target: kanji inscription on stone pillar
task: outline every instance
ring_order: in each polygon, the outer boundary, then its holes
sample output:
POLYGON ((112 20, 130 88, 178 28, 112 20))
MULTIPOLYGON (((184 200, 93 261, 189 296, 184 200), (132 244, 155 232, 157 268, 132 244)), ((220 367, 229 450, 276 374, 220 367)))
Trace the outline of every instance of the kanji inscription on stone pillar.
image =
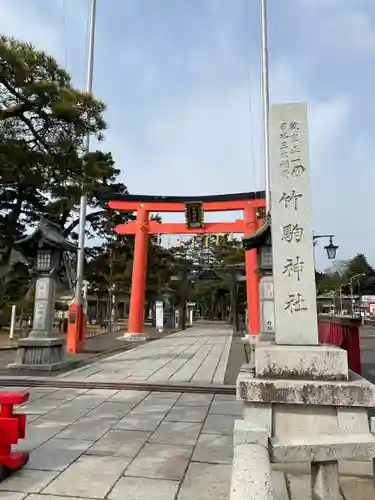
POLYGON ((313 249, 312 211, 309 161, 307 114, 307 105, 302 103, 272 105, 270 109, 270 177, 274 292, 276 344, 317 345, 318 341, 315 272, 313 249))

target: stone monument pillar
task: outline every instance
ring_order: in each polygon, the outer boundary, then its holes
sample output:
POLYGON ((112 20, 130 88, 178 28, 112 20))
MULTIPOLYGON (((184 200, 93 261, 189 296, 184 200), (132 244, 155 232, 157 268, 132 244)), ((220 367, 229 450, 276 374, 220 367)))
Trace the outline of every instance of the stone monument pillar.
MULTIPOLYGON (((237 397, 244 402, 244 421, 235 423, 235 467, 243 467, 243 480, 263 485, 262 496, 249 498, 273 499, 269 490, 269 471, 266 465, 260 470, 250 468, 256 452, 264 462, 263 449, 267 446, 271 463, 311 463, 311 490, 313 500, 341 500, 338 473, 338 460, 369 460, 375 457, 375 438, 369 426, 368 407, 375 407, 375 385, 348 370, 347 352, 337 347, 319 344, 318 336, 311 214, 310 179, 308 149, 307 105, 299 104, 272 105, 270 109, 270 161, 271 217, 276 343, 259 342, 256 346, 251 366, 243 366, 237 381, 237 397), (247 442, 249 464, 243 466, 244 446, 247 442)), ((231 500, 241 499, 238 470, 233 476, 231 500)))

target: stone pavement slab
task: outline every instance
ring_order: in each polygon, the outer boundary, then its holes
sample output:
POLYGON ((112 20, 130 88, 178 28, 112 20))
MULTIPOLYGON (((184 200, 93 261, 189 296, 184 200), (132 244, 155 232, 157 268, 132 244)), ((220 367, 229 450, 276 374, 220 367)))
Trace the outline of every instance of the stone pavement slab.
POLYGON ((40 470, 52 470, 61 471, 68 467, 72 463, 81 455, 88 450, 93 443, 90 441, 84 441, 76 439, 71 440, 53 438, 48 441, 37 448, 31 453, 29 463, 25 466, 27 469, 40 470))
POLYGON ((92 364, 58 376, 70 380, 101 381, 115 381, 159 383, 182 383, 193 382, 199 384, 223 384, 232 340, 232 330, 230 326, 221 325, 213 327, 200 327, 196 326, 152 342, 146 343, 131 350, 119 353, 96 362, 92 364))
POLYGON ((110 430, 86 451, 86 454, 105 456, 113 456, 131 458, 135 457, 148 439, 151 433, 147 431, 139 431, 119 430, 110 430))
MULTIPOLYGON (((28 500, 79 500, 96 500, 94 499, 85 498, 71 497, 65 497, 53 495, 41 495, 33 494, 26 497, 24 497, 28 500)), ((13 498, 8 498, 7 496, 7 500, 13 500, 13 498)), ((1 495, 0 498, 1 500, 1 495)))
POLYGON ((171 422, 163 421, 148 441, 151 443, 156 443, 173 445, 194 446, 197 442, 202 425, 198 423, 182 422, 171 422))
POLYGON ((114 428, 117 429, 131 430, 154 431, 164 419, 165 415, 164 413, 160 413, 142 412, 133 411, 126 416, 117 423, 114 428))
POLYGON ((179 493, 178 500, 228 500, 229 496, 232 470, 232 466, 228 465, 203 463, 197 463, 191 462, 179 493))
POLYGON ((130 460, 123 457, 95 456, 82 456, 45 488, 43 489, 43 493, 54 495, 96 498, 104 498, 112 488, 119 478, 127 466, 130 460))
POLYGON ((179 482, 166 480, 131 477, 122 477, 117 483, 109 495, 108 498, 112 500, 150 500, 151 498, 154 500, 174 500, 179 486, 179 482))
MULTIPOLYGON (((35 420, 28 425, 26 438, 18 447, 32 450, 30 461, 25 468, 0 484, 0 500, 78 500, 104 499, 143 500, 147 498, 173 500, 225 500, 229 499, 233 448, 232 438, 234 419, 240 417, 241 405, 230 395, 189 394, 133 391, 93 390, 85 392, 55 389, 45 391, 31 389, 32 398, 31 411, 38 411, 35 420), (47 399, 61 401, 62 405, 52 410, 46 402, 47 399), (112 404, 114 411, 110 419, 107 410, 112 404), (99 417, 87 416, 97 408, 99 417)), ((290 470, 290 465, 284 464, 273 471, 273 479, 277 489, 275 500, 288 500, 287 487, 293 494, 292 500, 304 500, 309 498, 309 471, 303 464, 290 470)), ((370 475, 372 471, 371 463, 340 463, 340 470, 346 474, 341 481, 346 500, 373 500, 370 475), (348 474, 357 474, 354 478, 348 474)), ((26 404, 22 410, 27 413, 28 409, 26 404)))
POLYGON ((193 451, 193 447, 148 443, 142 450, 129 466, 125 474, 129 476, 175 480, 180 481, 183 477, 193 451))
POLYGON ((172 422, 189 422, 202 423, 205 419, 208 411, 208 407, 200 407, 182 406, 177 403, 166 416, 165 421, 172 422))
MULTIPOLYGON (((26 493, 12 492, 0 492, 0 500, 23 500, 27 495, 26 493)), ((29 495, 29 500, 32 496, 34 495, 29 495)))
POLYGON ((203 433, 223 435, 233 435, 234 422, 236 417, 229 415, 215 415, 209 414, 206 419, 203 428, 203 433))
POLYGON ((193 461, 207 463, 222 463, 231 465, 233 462, 233 437, 229 435, 205 434, 201 434, 200 436, 193 455, 193 461))
POLYGON ((4 481, 0 483, 0 490, 3 491, 26 493, 39 493, 60 473, 57 471, 50 471, 30 470, 24 468, 4 481))

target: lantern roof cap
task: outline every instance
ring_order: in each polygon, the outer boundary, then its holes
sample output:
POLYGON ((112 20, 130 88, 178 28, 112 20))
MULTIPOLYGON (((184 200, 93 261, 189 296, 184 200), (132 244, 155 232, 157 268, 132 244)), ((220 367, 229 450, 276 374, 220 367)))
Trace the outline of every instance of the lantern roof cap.
POLYGON ((35 254, 40 246, 44 243, 47 247, 54 248, 58 248, 64 251, 77 251, 78 247, 66 240, 59 225, 44 218, 41 218, 38 225, 31 234, 24 237, 15 242, 15 246, 17 247, 27 255, 31 256, 35 254))
POLYGON ((217 280, 221 279, 218 273, 212 268, 205 268, 207 269, 203 269, 198 275, 197 279, 200 280, 217 280))
POLYGON ((264 246, 269 246, 271 243, 271 216, 267 215, 264 219, 261 227, 255 232, 249 236, 243 238, 243 245, 246 250, 257 248, 264 246))

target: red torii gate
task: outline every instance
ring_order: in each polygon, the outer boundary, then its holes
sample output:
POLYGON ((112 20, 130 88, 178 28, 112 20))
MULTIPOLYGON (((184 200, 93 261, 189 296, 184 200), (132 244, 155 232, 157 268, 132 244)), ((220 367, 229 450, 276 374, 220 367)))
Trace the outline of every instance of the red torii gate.
MULTIPOLYGON (((264 192, 251 192, 245 193, 196 197, 173 197, 130 195, 112 195, 107 203, 110 208, 121 211, 136 212, 136 220, 118 225, 115 229, 116 233, 123 235, 135 235, 133 267, 128 328, 128 334, 135 336, 142 334, 144 322, 144 310, 147 262, 148 235, 157 234, 191 234, 243 233, 245 236, 249 236, 257 230, 261 223, 257 216, 258 210, 265 208, 265 201, 264 192), (243 211, 243 219, 238 219, 232 222, 205 222, 203 228, 188 228, 185 223, 160 223, 149 219, 149 213, 176 212, 185 212, 186 203, 195 203, 203 203, 204 212, 233 211, 243 211)), ((248 331, 253 335, 258 335, 260 330, 259 309, 259 276, 256 270, 258 266, 257 249, 253 249, 245 252, 246 285, 248 314, 248 331)))

